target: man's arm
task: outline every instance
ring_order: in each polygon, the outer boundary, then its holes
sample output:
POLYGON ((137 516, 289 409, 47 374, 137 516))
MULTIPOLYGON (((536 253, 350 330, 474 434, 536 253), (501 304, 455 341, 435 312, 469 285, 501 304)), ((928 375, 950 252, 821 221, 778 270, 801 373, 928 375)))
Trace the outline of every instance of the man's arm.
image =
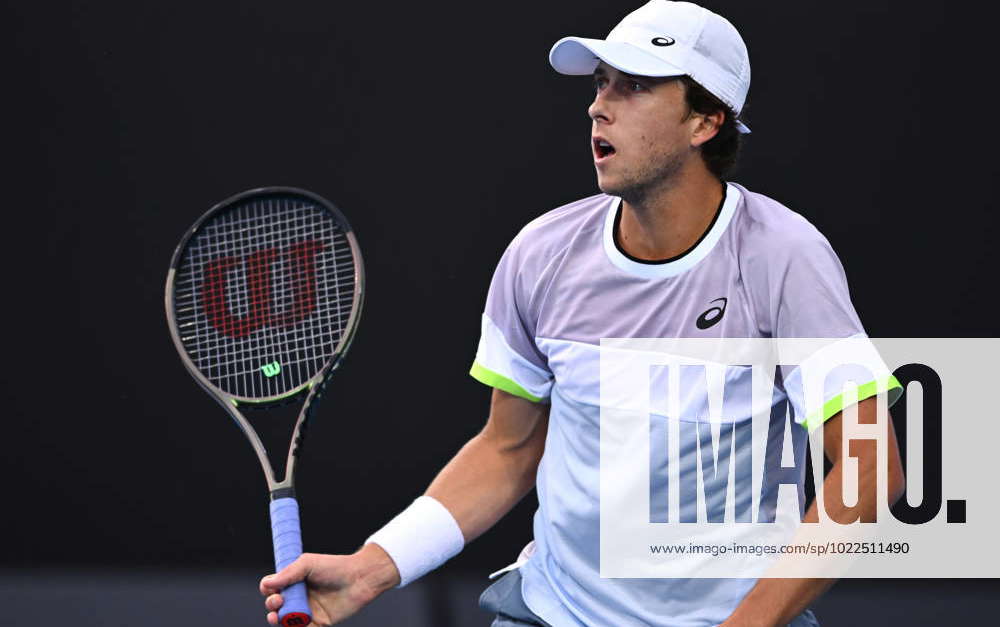
POLYGON ((451 513, 459 524, 466 542, 473 540, 491 527, 528 493, 534 485, 537 468, 543 454, 548 421, 549 405, 530 401, 494 388, 492 397, 490 417, 484 429, 464 446, 432 482, 426 493, 441 502, 451 513))
MULTIPOLYGON (((768 579, 761 578, 732 614, 720 627, 786 626, 837 580, 820 578, 768 579)), ((855 520, 859 514, 862 521, 875 521, 877 509, 876 485, 878 468, 877 454, 858 456, 858 507, 848 509, 843 503, 843 481, 844 469, 842 411, 825 421, 823 437, 825 454, 832 461, 832 468, 823 481, 824 507, 831 520, 847 523, 855 520)), ((895 503, 902 495, 905 485, 900 454, 891 417, 888 415, 888 477, 887 481, 889 504, 895 503)), ((876 424, 876 397, 871 397, 858 403, 858 423, 863 424, 876 424)), ((818 521, 817 501, 815 498, 802 519, 808 522, 818 521)))
MULTIPOLYGON (((466 542, 478 537, 507 513, 534 486, 535 474, 544 449, 550 405, 532 402, 494 388, 492 396, 490 414, 486 426, 457 453, 432 482, 425 494, 443 504, 456 521, 466 542)), ((283 604, 279 590, 302 579, 307 582, 310 605, 317 625, 332 625, 354 614, 382 593, 400 584, 400 573, 389 556, 378 544, 368 543, 352 555, 329 555, 305 554, 281 572, 264 578, 259 589, 265 597, 269 624, 277 624, 276 610, 283 604)), ((414 536, 413 542, 418 544, 422 538, 414 536)))

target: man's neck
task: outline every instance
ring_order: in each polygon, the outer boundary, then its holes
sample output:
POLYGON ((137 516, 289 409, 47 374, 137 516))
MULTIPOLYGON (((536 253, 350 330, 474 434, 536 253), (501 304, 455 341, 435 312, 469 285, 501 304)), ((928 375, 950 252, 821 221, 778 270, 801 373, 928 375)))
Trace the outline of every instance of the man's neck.
POLYGON ((702 166, 681 171, 660 189, 652 190, 639 201, 623 201, 619 231, 617 235, 618 243, 627 254, 637 259, 654 261, 673 258, 686 252, 699 240, 712 223, 724 196, 723 186, 718 179, 702 166))

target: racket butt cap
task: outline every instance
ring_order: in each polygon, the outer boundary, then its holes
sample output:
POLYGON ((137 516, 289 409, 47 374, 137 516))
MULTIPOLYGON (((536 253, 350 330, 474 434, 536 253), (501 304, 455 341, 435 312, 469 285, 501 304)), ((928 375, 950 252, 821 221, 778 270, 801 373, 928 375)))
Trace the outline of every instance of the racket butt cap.
POLYGON ((297 612, 292 612, 281 618, 280 622, 283 627, 304 627, 311 623, 311 618, 308 614, 297 612))

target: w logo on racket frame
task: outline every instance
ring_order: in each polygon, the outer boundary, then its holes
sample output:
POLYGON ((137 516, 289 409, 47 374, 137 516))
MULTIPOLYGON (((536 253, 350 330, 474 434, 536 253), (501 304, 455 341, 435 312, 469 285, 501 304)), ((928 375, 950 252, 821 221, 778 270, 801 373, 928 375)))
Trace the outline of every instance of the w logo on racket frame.
POLYGON ((321 242, 306 240, 283 249, 269 248, 257 251, 241 259, 237 257, 221 257, 204 264, 201 304, 205 317, 216 330, 225 335, 237 339, 243 338, 266 326, 291 327, 305 319, 314 311, 316 303, 316 256, 327 247, 321 242), (272 312, 273 298, 272 289, 274 282, 272 265, 282 260, 286 269, 285 284, 290 287, 290 303, 282 313, 272 312), (229 297, 235 293, 228 285, 230 274, 242 267, 245 273, 245 296, 237 298, 237 303, 246 307, 247 313, 238 317, 230 311, 229 297))

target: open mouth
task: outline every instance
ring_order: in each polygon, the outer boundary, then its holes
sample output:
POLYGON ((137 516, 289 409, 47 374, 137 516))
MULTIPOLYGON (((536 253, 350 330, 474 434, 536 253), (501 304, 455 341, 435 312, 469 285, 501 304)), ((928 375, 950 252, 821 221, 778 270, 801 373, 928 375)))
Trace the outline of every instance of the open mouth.
POLYGON ((601 138, 594 137, 593 140, 593 145, 594 153, 597 159, 603 159, 616 153, 615 147, 609 142, 601 138))

